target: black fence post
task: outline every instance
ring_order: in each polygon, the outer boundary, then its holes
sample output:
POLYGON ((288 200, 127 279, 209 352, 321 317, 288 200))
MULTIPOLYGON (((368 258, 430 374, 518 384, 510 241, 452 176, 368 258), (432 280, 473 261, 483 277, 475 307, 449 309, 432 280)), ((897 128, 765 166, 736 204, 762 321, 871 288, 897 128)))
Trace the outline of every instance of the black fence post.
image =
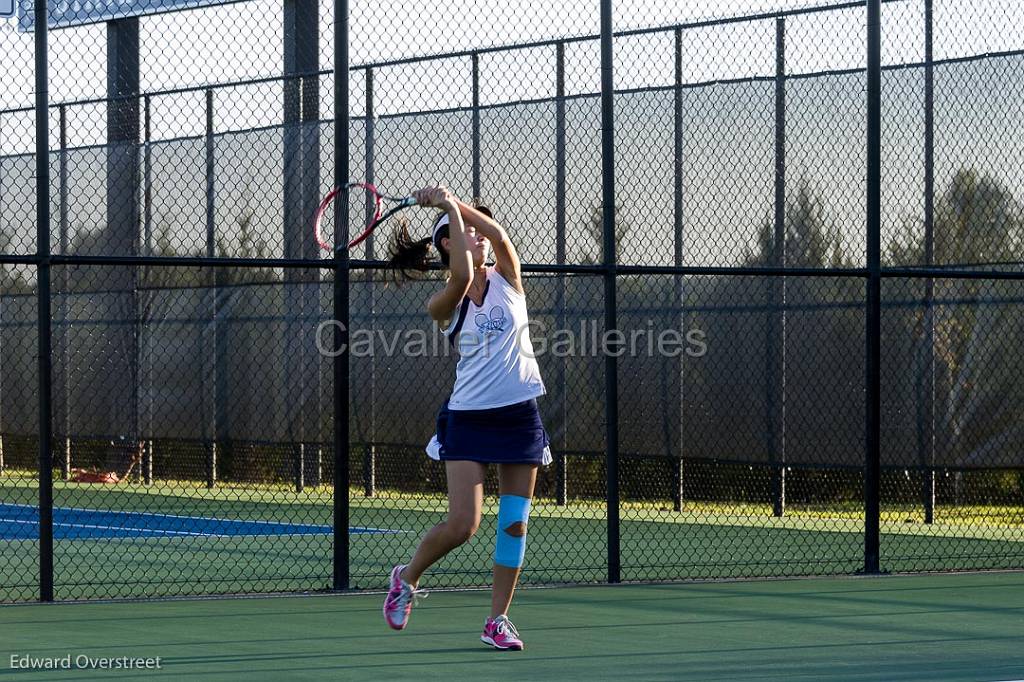
MULTIPOLYGON (((132 292, 131 301, 132 326, 131 365, 132 369, 131 414, 131 437, 125 445, 130 451, 132 470, 137 462, 140 468, 137 472, 129 471, 130 477, 138 481, 142 480, 144 476, 143 460, 145 455, 146 445, 141 435, 141 427, 143 420, 143 403, 145 397, 139 387, 143 385, 144 370, 143 365, 144 356, 143 345, 144 324, 148 308, 148 291, 143 291, 143 282, 140 282, 140 267, 131 266, 131 277, 132 292)), ((133 210, 136 221, 133 231, 133 256, 142 253, 144 247, 140 244, 139 225, 139 197, 138 156, 143 147, 139 140, 138 123, 136 119, 134 142, 131 150, 135 160, 133 165, 136 174, 133 180, 132 196, 133 210)), ((138 117, 140 103, 145 105, 145 98, 141 98, 136 95, 132 102, 132 109, 138 117)))
MULTIPOLYGON (((374 70, 371 66, 365 69, 365 116, 364 120, 365 142, 364 167, 365 181, 371 185, 375 183, 375 107, 374 70)), ((367 225, 371 222, 375 212, 375 202, 371 196, 367 196, 364 205, 364 211, 367 225)), ((367 239, 367 260, 373 260, 373 247, 374 236, 372 232, 367 239)))
POLYGON ((365 497, 375 497, 376 466, 374 444, 370 442, 364 445, 363 470, 363 485, 365 497))
MULTIPOLYGON (((371 353, 370 362, 370 376, 366 388, 368 392, 367 408, 369 412, 368 419, 370 425, 368 442, 364 450, 363 475, 364 496, 369 497, 375 496, 376 468, 376 408, 376 355, 371 353)), ((365 74, 365 151, 364 158, 366 183, 375 184, 375 112, 374 73, 373 68, 367 68, 365 74)), ((366 271, 366 306, 370 329, 374 330, 375 320, 375 293, 373 271, 366 271)), ((366 260, 375 260, 375 236, 372 232, 366 242, 366 260)), ((365 223, 370 225, 375 211, 375 203, 368 195, 365 206, 365 223)))
MULTIPOLYGON (((152 212, 152 162, 151 99, 148 94, 143 96, 143 253, 147 257, 153 256, 152 212)), ((142 353, 143 391, 146 408, 146 413, 141 467, 143 482, 147 487, 153 485, 153 452, 154 448, 153 433, 153 395, 152 356, 147 341, 143 340, 140 344, 140 352, 142 353)), ((144 311, 148 311, 152 301, 152 286, 151 267, 147 265, 142 268, 142 302, 144 311)))
MULTIPOLYGON (((674 265, 681 268, 683 264, 683 115, 682 92, 683 79, 682 62, 682 29, 676 28, 674 32, 674 87, 673 120, 674 141, 673 164, 674 185, 673 190, 674 265)), ((684 396, 685 354, 680 354, 678 375, 679 387, 678 413, 679 443, 679 450, 674 458, 670 459, 671 473, 671 492, 674 511, 679 512, 683 509, 684 490, 683 451, 684 415, 683 400, 684 396)), ((680 307, 679 322, 681 330, 685 328, 686 319, 685 304, 684 277, 677 273, 674 277, 675 301, 680 307)))
MULTIPOLYGON (((106 166, 106 219, 102 248, 108 253, 137 256, 139 252, 139 164, 140 120, 139 17, 123 17, 106 22, 107 62, 106 114, 107 142, 105 146, 106 166)), ((93 268, 89 276, 93 286, 115 294, 98 300, 108 316, 131 321, 116 328, 117 340, 109 343, 101 353, 108 378, 104 392, 88 396, 92 401, 102 401, 111 414, 110 424, 117 434, 106 454, 106 467, 118 469, 132 459, 126 447, 137 430, 138 376, 137 323, 135 319, 138 303, 138 269, 134 266, 93 268), (127 417, 117 416, 121 411, 116 405, 126 402, 131 412, 127 417)))
MULTIPOLYGON (((219 270, 214 268, 207 278, 207 285, 210 289, 209 293, 210 327, 212 344, 204 342, 202 352, 207 361, 207 370, 204 374, 204 393, 207 400, 208 437, 205 444, 206 454, 205 470, 207 488, 215 488, 217 477, 217 440, 219 428, 217 417, 218 406, 217 386, 219 379, 218 375, 217 340, 219 317, 219 293, 218 288, 219 270)), ((206 89, 205 96, 206 129, 205 134, 206 193, 206 257, 211 258, 216 257, 215 228, 215 185, 214 181, 215 163, 213 89, 206 89)))
POLYGON ((293 445, 293 457, 292 461, 293 465, 293 475, 294 489, 296 493, 303 493, 305 489, 305 466, 306 444, 301 441, 293 445))
MULTIPOLYGON (((349 552, 349 487, 350 483, 349 460, 349 406, 350 402, 348 341, 349 307, 349 255, 346 246, 348 230, 349 205, 347 200, 336 200, 334 235, 335 258, 334 265, 333 313, 335 319, 333 339, 334 421, 333 447, 334 453, 333 500, 334 519, 333 538, 333 589, 348 589, 350 581, 349 552)), ((333 0, 335 21, 334 36, 335 51, 334 58, 334 151, 335 155, 334 186, 339 187, 346 183, 349 173, 349 55, 348 28, 349 0, 333 0)))
POLYGON ((865 519, 864 573, 878 573, 880 569, 880 344, 881 286, 880 240, 881 202, 881 0, 867 0, 867 22, 866 39, 867 61, 866 83, 867 109, 866 240, 867 284, 866 307, 866 404, 865 519))
POLYGON ((475 52, 471 56, 472 70, 472 194, 475 199, 481 197, 481 157, 480 134, 480 91, 479 54, 475 52))
MULTIPOLYGON (((565 100, 565 43, 559 42, 556 47, 555 120, 555 217, 556 263, 563 266, 566 262, 566 123, 565 100)), ((557 364, 558 375, 556 379, 560 399, 559 403, 561 428, 561 438, 555 454, 555 505, 562 506, 567 505, 568 471, 567 446, 568 442, 567 379, 569 358, 563 357, 557 364)), ((555 294, 556 330, 566 329, 567 320, 566 307, 566 274, 558 273, 555 294)))
POLYGON ((51 400, 52 382, 50 204, 49 126, 48 107, 48 21, 47 0, 34 0, 35 121, 37 255, 38 261, 37 286, 38 376, 39 437, 38 445, 39 510, 39 578, 40 600, 45 602, 54 600, 52 440, 52 407, 51 400))
MULTIPOLYGON (((308 238, 306 227, 317 209, 320 184, 319 78, 318 69, 319 50, 318 4, 315 0, 285 0, 283 8, 283 63, 286 76, 283 92, 284 115, 283 156, 284 211, 283 230, 285 258, 317 259, 315 243, 308 238)), ((314 321, 318 316, 319 272, 295 268, 284 271, 284 300, 288 315, 283 357, 285 392, 290 403, 288 425, 295 492, 302 493, 309 484, 318 485, 321 459, 318 417, 322 392, 316 357, 306 340, 315 334, 314 321), (299 409, 299 405, 309 405, 311 409, 299 409)))
MULTIPOLYGON (((305 0, 297 50, 304 54, 296 65, 307 73, 301 80, 301 191, 302 219, 299 228, 302 246, 301 257, 314 261, 320 257, 317 245, 308 236, 307 227, 319 205, 321 186, 320 86, 319 61, 319 1, 305 0)), ((304 410, 301 427, 302 450, 301 454, 303 485, 321 486, 322 462, 321 431, 322 385, 323 381, 319 356, 307 340, 300 343, 303 384, 302 401, 316 405, 317 410, 304 410)), ((301 268, 300 300, 302 339, 312 339, 317 333, 321 271, 301 268)))
MULTIPOLYGON (((283 3, 282 34, 284 78, 282 84, 283 123, 282 127, 283 251, 285 258, 302 258, 300 226, 305 222, 303 194, 303 137, 302 133, 303 85, 301 75, 309 66, 303 58, 307 55, 309 43, 305 30, 309 3, 298 0, 287 0, 283 3)), ((302 403, 302 351, 296 341, 302 337, 302 308, 300 286, 303 274, 287 269, 283 274, 286 323, 282 362, 283 370, 283 389, 288 404, 286 423, 291 477, 296 494, 304 491, 304 449, 303 416, 296 408, 302 403)))
MULTIPOLYGON (((772 277, 769 284, 768 351, 766 355, 767 402, 766 407, 773 516, 781 518, 785 515, 785 461, 786 337, 786 277, 772 277)), ((775 126, 775 173, 773 256, 771 266, 783 268, 787 265, 786 250, 786 188, 785 184, 786 150, 785 18, 776 18, 775 126)))
MULTIPOLYGON (((925 524, 933 524, 936 496, 934 423, 935 419, 935 343, 934 278, 928 276, 925 281, 924 338, 922 344, 924 356, 923 368, 918 364, 920 393, 918 404, 921 412, 918 416, 918 449, 922 478, 921 494, 925 524)), ((925 141, 924 158, 925 170, 924 187, 925 267, 934 266, 934 84, 933 61, 933 0, 924 0, 925 12, 925 141)))
MULTIPOLYGON (((612 0, 601 0, 600 11, 601 30, 600 34, 601 46, 600 51, 601 84, 602 210, 604 282, 604 321, 606 334, 617 329, 617 283, 615 222, 616 224, 614 109, 613 36, 612 0)), ((607 520, 608 544, 608 581, 613 584, 621 581, 619 485, 617 356, 605 349, 606 432, 607 520)))
MULTIPOLYGON (((60 401, 59 406, 60 412, 58 433, 61 437, 61 476, 64 481, 69 480, 71 475, 70 401, 70 371, 68 335, 71 329, 68 318, 70 309, 68 269, 66 265, 58 269, 57 287, 58 299, 57 319, 60 323, 60 333, 57 340, 59 361, 60 401)), ((62 103, 58 108, 59 124, 59 200, 58 251, 62 256, 69 253, 68 209, 67 105, 62 103)))
MULTIPOLYGON (((148 256, 153 256, 152 211, 152 162, 151 97, 146 93, 143 97, 143 227, 143 255, 148 256)), ((144 272, 148 272, 149 266, 144 266, 144 272)))

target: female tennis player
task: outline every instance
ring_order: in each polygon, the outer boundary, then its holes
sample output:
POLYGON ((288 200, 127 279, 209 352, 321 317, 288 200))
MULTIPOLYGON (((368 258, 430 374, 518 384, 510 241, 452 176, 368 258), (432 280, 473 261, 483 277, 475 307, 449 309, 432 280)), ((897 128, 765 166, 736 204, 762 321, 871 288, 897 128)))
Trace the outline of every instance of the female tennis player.
POLYGON ((541 421, 535 399, 546 392, 528 334, 528 313, 517 253, 504 228, 493 220, 488 210, 465 205, 443 187, 428 187, 413 194, 419 204, 442 209, 429 237, 414 241, 405 226, 398 230, 391 252, 391 264, 402 269, 427 269, 433 250, 448 269, 446 285, 427 300, 427 312, 440 326, 459 354, 453 391, 438 413, 435 435, 427 447, 428 456, 446 463, 449 504, 447 519, 426 533, 409 563, 393 567, 383 613, 390 628, 405 629, 415 600, 424 593, 418 589, 420 578, 430 566, 474 535, 480 523, 485 465, 497 464, 500 496, 493 573, 492 606, 480 640, 501 650, 523 650, 523 642, 507 615, 524 559, 528 519, 538 467, 551 462, 548 436, 541 421), (487 265, 489 250, 493 249, 494 265, 487 265))

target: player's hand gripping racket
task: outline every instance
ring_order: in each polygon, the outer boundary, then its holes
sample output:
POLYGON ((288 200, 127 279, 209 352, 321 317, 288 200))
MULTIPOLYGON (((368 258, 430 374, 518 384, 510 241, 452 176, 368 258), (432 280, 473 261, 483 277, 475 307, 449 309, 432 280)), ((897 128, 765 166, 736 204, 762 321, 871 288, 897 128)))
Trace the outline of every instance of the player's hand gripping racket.
POLYGON ((382 194, 373 184, 357 182, 333 189, 324 197, 317 210, 314 222, 314 236, 320 247, 328 251, 334 252, 335 248, 325 234, 325 228, 334 229, 334 206, 336 201, 348 201, 352 193, 362 189, 371 218, 365 229, 347 244, 347 249, 351 249, 369 237, 378 226, 403 209, 416 205, 417 201, 412 197, 395 197, 382 194), (338 198, 342 194, 350 195, 338 198))

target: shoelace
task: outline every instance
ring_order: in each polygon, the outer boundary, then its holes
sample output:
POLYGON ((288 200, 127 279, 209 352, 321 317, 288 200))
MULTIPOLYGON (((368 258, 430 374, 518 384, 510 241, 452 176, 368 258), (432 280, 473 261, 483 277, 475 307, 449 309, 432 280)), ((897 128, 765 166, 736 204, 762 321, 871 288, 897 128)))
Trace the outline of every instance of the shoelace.
POLYGON ((519 638, 519 634, 517 630, 510 620, 507 618, 503 618, 495 619, 494 623, 498 634, 510 635, 516 638, 519 638))
POLYGON ((429 594, 428 590, 416 589, 407 583, 403 583, 401 591, 394 601, 395 608, 404 610, 407 604, 411 601, 413 607, 417 606, 421 600, 426 598, 429 594))

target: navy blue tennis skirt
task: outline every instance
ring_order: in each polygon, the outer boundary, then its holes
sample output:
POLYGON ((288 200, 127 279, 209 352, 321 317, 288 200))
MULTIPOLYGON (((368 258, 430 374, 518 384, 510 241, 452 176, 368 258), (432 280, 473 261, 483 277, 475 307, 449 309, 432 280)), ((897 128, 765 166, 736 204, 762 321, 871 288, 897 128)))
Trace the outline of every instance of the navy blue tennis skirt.
POLYGON ((440 410, 437 418, 436 433, 427 448, 428 455, 439 460, 467 460, 485 463, 529 463, 546 466, 551 460, 548 435, 542 423, 535 398, 522 402, 497 408, 481 410, 449 410, 447 400, 440 410))

